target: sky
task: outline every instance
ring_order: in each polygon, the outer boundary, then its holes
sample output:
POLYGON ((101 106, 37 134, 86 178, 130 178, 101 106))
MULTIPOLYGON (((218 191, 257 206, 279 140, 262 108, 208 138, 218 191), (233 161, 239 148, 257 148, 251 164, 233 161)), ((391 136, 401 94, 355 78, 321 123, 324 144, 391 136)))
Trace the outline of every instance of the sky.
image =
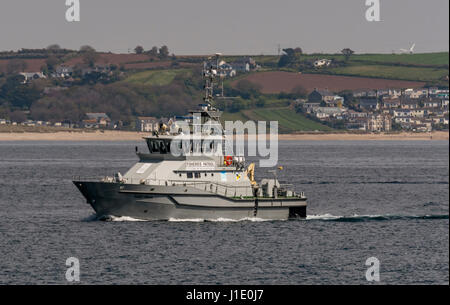
POLYGON ((21 48, 43 48, 56 43, 65 48, 78 49, 82 45, 90 45, 100 51, 109 51, 117 53, 127 53, 140 44, 146 49, 156 46, 167 45, 172 53, 179 55, 211 54, 217 52, 225 54, 278 54, 278 48, 300 47, 307 53, 319 52, 334 53, 348 47, 359 53, 387 53, 398 52, 400 48, 408 49, 415 42, 415 52, 449 51, 449 0, 380 0, 380 22, 370 22, 366 21, 366 0, 230 0, 223 1, 211 0, 80 0, 80 22, 67 22, 65 17, 67 8, 65 0, 0 0, 0 50, 17 50, 21 48))

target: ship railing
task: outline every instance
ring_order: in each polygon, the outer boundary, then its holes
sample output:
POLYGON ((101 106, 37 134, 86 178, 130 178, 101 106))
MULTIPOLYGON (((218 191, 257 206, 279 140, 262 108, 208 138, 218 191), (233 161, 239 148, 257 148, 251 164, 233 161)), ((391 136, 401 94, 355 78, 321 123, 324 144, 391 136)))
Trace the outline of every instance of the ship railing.
MULTIPOLYGON (((176 180, 160 180, 156 182, 158 185, 175 186, 177 185, 182 186, 188 186, 204 191, 209 192, 229 197, 252 196, 252 190, 250 185, 230 185, 222 183, 207 181, 190 181, 182 180, 184 181, 176 180)), ((149 179, 152 184, 156 181, 149 179)))
MULTIPOLYGON (((92 182, 108 182, 106 181, 108 178, 112 178, 113 180, 113 177, 98 177, 89 176, 91 177, 81 176, 72 176, 72 180, 75 181, 92 182)), ((113 182, 112 180, 111 182, 113 182)))
POLYGON ((178 180, 147 179, 146 179, 124 178, 122 182, 133 184, 139 184, 163 186, 185 186, 192 187, 196 189, 228 197, 246 197, 253 196, 253 191, 250 185, 230 185, 222 183, 210 181, 200 181, 178 180))
MULTIPOLYGON (((224 196, 229 197, 253 197, 253 188, 249 185, 232 185, 211 181, 200 181, 178 180, 147 179, 127 178, 122 178, 121 182, 127 184, 139 184, 163 186, 188 186, 200 190, 224 196)), ((92 177, 72 176, 73 181, 98 182, 102 182, 113 183, 118 182, 115 177, 106 176, 102 177, 92 177)), ((299 197, 305 198, 304 192, 300 192, 299 197)))

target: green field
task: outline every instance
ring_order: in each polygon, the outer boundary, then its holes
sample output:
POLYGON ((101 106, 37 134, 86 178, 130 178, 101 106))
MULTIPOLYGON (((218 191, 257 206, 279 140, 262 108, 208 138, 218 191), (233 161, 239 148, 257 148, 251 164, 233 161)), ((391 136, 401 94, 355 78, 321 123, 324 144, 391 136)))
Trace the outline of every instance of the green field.
POLYGON ((386 64, 389 63, 396 63, 414 65, 442 66, 449 65, 449 52, 440 52, 438 53, 431 53, 409 54, 366 54, 354 55, 351 57, 351 61, 361 61, 386 64))
MULTIPOLYGON (((436 84, 445 85, 444 77, 448 75, 449 57, 449 52, 438 52, 436 53, 398 54, 353 54, 343 66, 317 69, 309 69, 302 72, 371 77, 393 79, 418 81, 422 81, 436 84)), ((158 86, 170 84, 177 75, 184 73, 188 76, 193 72, 188 69, 166 69, 162 70, 152 70, 135 73, 126 78, 124 82, 158 86)), ((253 57, 257 63, 263 66, 263 70, 273 70, 277 65, 279 57, 272 55, 258 55, 253 57)), ((310 61, 321 58, 325 58, 332 59, 343 64, 345 57, 341 54, 325 54, 318 53, 314 54, 304 54, 300 56, 300 61, 310 61)), ((229 85, 230 82, 239 80, 247 75, 240 73, 235 77, 225 81, 225 85, 229 85)), ((243 56, 224 56, 224 60, 231 62, 243 56)), ((290 70, 297 71, 296 68, 284 68, 290 70)))
MULTIPOLYGON (((405 80, 420 81, 442 85, 449 85, 442 79, 449 74, 449 52, 438 52, 434 53, 398 54, 352 54, 347 62, 342 54, 323 54, 319 53, 313 54, 304 54, 300 56, 300 61, 311 61, 322 58, 332 59, 345 65, 340 67, 334 67, 302 70, 306 73, 314 73, 370 77, 405 80)), ((279 58, 276 56, 254 56, 255 60, 262 65, 269 69, 277 64, 279 58)), ((295 67, 283 68, 288 71, 296 71, 295 67)))
POLYGON ((146 85, 153 86, 161 86, 170 84, 174 79, 177 75, 182 74, 190 75, 191 71, 187 69, 172 69, 170 70, 151 70, 137 73, 133 74, 124 80, 124 81, 129 83, 146 85))
POLYGON ((242 112, 223 112, 223 113, 221 117, 222 122, 227 121, 240 121, 244 122, 250 119, 241 111, 242 112))
POLYGON ((436 82, 442 80, 448 73, 448 69, 417 67, 394 66, 382 65, 352 65, 344 67, 332 68, 326 70, 328 73, 342 75, 344 75, 384 78, 391 79, 395 79, 430 82, 436 82))
POLYGON ((278 121, 279 127, 279 132, 283 133, 287 133, 299 131, 328 131, 332 130, 331 128, 311 120, 287 107, 280 108, 261 108, 249 109, 236 113, 224 113, 222 117, 223 120, 230 120, 234 121, 239 120, 244 122, 248 120, 259 121, 278 121))
MULTIPOLYGON (((437 52, 435 53, 400 54, 353 54, 349 59, 349 63, 362 63, 393 64, 418 65, 419 66, 449 66, 449 52, 437 52)), ((344 61, 345 57, 341 54, 330 54, 315 53, 311 54, 304 54, 300 56, 300 60, 314 60, 323 58, 344 61)), ((274 64, 278 62, 278 56, 254 56, 253 58, 258 62, 263 64, 268 63, 274 64)))

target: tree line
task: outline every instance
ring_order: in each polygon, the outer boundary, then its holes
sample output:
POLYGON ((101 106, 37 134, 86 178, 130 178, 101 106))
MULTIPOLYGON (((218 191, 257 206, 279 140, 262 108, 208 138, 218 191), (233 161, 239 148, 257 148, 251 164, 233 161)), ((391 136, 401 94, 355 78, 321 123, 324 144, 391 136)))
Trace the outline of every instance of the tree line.
POLYGON ((169 58, 169 48, 165 45, 164 45, 159 48, 157 46, 153 46, 151 49, 146 51, 142 46, 138 45, 139 46, 136 46, 134 50, 136 54, 146 54, 150 56, 155 57, 162 59, 166 59, 169 58))
MULTIPOLYGON (((162 86, 152 86, 123 82, 102 82, 95 80, 91 83, 87 82, 78 84, 63 90, 57 90, 45 93, 45 89, 51 84, 51 80, 35 80, 29 83, 23 84, 24 77, 20 75, 13 75, 8 77, 0 82, 0 118, 7 118, 19 122, 29 119, 55 122, 67 120, 77 122, 83 119, 86 112, 105 112, 114 120, 129 123, 137 116, 157 116, 184 115, 190 109, 201 101, 201 93, 202 85, 200 72, 198 76, 190 77, 179 74, 170 84, 162 86)), ((88 77, 95 77, 92 72, 88 77)))
MULTIPOLYGON (((294 48, 286 48, 282 50, 283 52, 278 62, 278 68, 289 67, 296 67, 303 66, 303 68, 309 68, 313 67, 312 62, 306 61, 302 61, 303 50, 299 47, 294 48)), ((348 62, 350 58, 355 52, 349 48, 345 48, 340 51, 344 56, 346 62, 348 62)))

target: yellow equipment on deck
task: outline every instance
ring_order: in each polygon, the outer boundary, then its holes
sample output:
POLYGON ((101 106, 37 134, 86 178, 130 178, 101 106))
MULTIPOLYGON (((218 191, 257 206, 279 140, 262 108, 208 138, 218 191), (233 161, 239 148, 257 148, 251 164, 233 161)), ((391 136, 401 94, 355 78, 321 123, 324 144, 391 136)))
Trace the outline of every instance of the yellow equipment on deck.
POLYGON ((247 176, 248 176, 250 181, 252 185, 256 185, 257 184, 254 178, 254 175, 255 163, 251 163, 248 167, 245 172, 247 176))

